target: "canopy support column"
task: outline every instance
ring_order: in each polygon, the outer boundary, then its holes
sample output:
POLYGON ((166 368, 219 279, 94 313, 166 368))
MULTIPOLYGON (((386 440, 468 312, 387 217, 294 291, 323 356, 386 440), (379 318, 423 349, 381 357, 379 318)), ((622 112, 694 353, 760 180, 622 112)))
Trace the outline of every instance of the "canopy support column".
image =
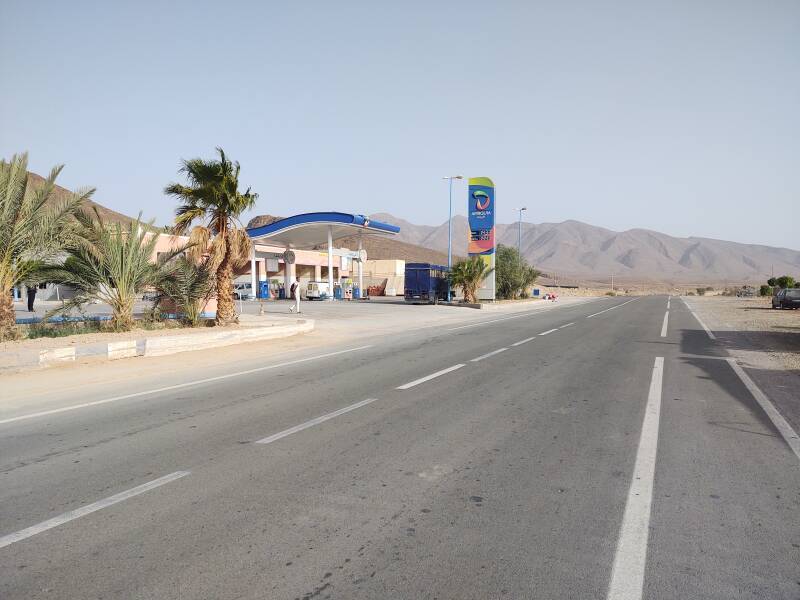
POLYGON ((360 234, 358 238, 358 251, 359 255, 358 266, 358 278, 359 298, 363 298, 365 297, 363 285, 363 275, 364 265, 362 260, 363 239, 362 241, 363 236, 360 234))
MULTIPOLYGON (((291 265, 284 259, 284 280, 285 298, 290 300, 290 292, 292 281, 291 265)), ((287 253, 290 249, 287 244, 286 249, 287 253)))
POLYGON ((251 291, 253 298, 257 298, 259 295, 259 291, 257 287, 258 283, 256 275, 256 257, 255 244, 250 244, 252 245, 251 258, 250 262, 251 264, 251 291))
POLYGON ((327 229, 327 251, 328 277, 329 299, 333 300, 334 289, 333 278, 333 250, 332 227, 329 225, 327 229))

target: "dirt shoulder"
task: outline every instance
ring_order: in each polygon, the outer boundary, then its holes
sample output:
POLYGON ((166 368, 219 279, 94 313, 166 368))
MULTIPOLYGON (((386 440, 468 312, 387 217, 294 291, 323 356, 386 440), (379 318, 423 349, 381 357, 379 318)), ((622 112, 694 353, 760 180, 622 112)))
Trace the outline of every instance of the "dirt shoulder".
POLYGON ((744 298, 713 296, 687 298, 688 303, 716 334, 718 338, 733 355, 746 356, 750 361, 756 358, 752 353, 763 354, 790 370, 800 370, 800 310, 781 310, 771 309, 771 298, 744 298))

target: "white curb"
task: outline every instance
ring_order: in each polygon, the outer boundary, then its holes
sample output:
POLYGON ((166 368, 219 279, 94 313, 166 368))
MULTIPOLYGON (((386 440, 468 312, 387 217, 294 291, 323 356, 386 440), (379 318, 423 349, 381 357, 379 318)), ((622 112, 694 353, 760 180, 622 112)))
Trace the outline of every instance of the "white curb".
POLYGON ((137 345, 136 340, 125 340, 127 341, 113 342, 108 343, 107 348, 107 355, 109 360, 116 360, 125 358, 134 357, 137 355, 137 345))
POLYGON ((39 351, 39 365, 46 365, 50 364, 75 361, 76 355, 76 351, 75 347, 65 347, 61 348, 58 348, 39 351))

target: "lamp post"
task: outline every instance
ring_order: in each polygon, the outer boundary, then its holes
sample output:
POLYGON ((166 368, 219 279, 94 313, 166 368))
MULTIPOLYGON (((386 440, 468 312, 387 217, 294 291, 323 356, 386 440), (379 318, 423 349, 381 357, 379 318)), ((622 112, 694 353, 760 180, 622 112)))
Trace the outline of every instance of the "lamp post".
POLYGON ((449 180, 449 205, 448 228, 448 277, 447 300, 449 303, 451 299, 451 290, 450 285, 449 272, 452 268, 452 187, 453 179, 463 179, 463 176, 459 175, 455 176, 446 176, 441 179, 449 180))
POLYGON ((519 208, 514 208, 519 212, 518 225, 518 254, 521 260, 521 226, 522 212, 527 210, 526 206, 519 208))

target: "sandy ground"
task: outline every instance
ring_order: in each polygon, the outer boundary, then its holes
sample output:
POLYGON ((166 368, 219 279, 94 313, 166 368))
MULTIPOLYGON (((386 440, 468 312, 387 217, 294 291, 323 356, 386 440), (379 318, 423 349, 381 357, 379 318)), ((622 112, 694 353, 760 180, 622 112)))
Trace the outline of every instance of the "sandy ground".
POLYGON ((751 362, 756 362, 765 367, 768 361, 775 361, 788 370, 800 370, 800 310, 776 310, 771 308, 771 298, 744 298, 715 296, 705 297, 685 298, 689 304, 713 331, 720 332, 719 339, 734 354, 745 357, 751 362))

